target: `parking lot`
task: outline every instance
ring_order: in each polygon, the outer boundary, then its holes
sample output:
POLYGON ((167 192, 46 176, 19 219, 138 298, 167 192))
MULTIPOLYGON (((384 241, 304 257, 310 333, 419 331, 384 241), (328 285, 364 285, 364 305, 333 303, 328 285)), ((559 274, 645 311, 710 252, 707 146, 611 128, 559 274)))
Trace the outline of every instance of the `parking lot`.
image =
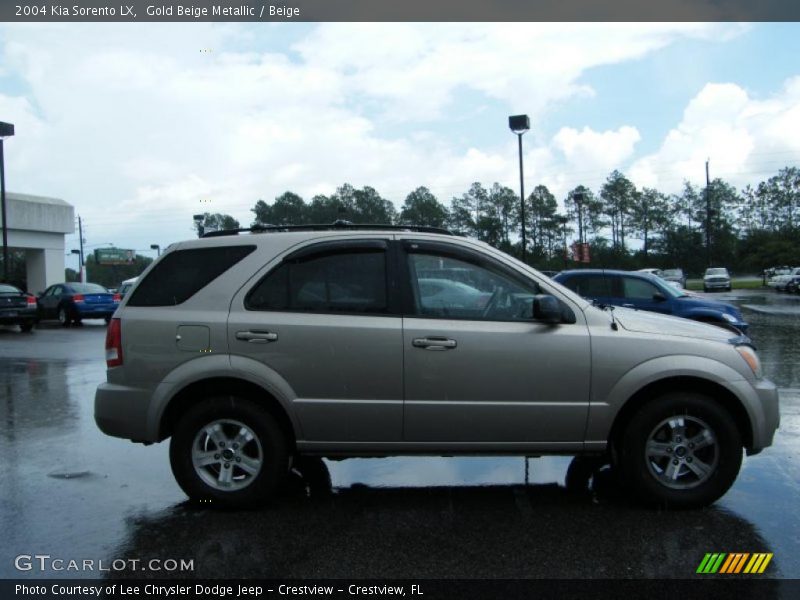
MULTIPOLYGON (((800 343, 800 297, 746 289, 712 296, 741 306, 768 376, 781 387, 782 421, 774 446, 758 456, 746 458, 739 478, 727 496, 710 508, 692 511, 657 511, 630 504, 607 471, 596 475, 592 489, 567 490, 564 484, 571 458, 419 458, 357 459, 312 463, 304 479, 297 473, 277 503, 256 511, 224 512, 188 506, 170 471, 166 443, 147 447, 101 435, 93 421, 94 389, 105 377, 103 321, 88 321, 81 327, 65 329, 46 323, 31 335, 0 327, 0 528, 4 533, 0 577, 42 576, 14 569, 14 557, 21 554, 46 554, 67 560, 193 559, 194 571, 169 576, 297 578, 367 577, 392 578, 692 577, 706 552, 774 552, 766 577, 800 578, 800 516, 796 508, 800 490, 800 343)), ((135 568, 127 561, 122 576, 163 577, 164 572, 135 568)), ((105 573, 64 571, 47 575, 62 577, 93 577, 105 573)))

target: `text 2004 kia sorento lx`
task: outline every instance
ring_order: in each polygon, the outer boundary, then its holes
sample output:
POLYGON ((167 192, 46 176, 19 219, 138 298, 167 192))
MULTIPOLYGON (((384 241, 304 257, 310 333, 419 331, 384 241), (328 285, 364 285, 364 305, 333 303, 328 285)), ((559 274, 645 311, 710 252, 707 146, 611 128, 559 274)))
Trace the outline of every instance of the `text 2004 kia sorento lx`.
POLYGON ((212 506, 248 506, 268 498, 280 484, 295 455, 372 456, 411 454, 609 455, 626 484, 647 502, 677 507, 701 506, 715 501, 730 488, 740 469, 743 448, 751 455, 770 445, 779 420, 776 386, 763 378, 759 359, 747 340, 712 325, 621 308, 610 312, 597 307, 520 262, 485 244, 427 228, 356 227, 298 228, 209 237, 175 244, 148 269, 123 301, 109 327, 106 344, 107 380, 96 392, 96 422, 105 433, 141 442, 156 442, 171 437, 170 460, 177 482, 192 499, 213 500, 212 506))

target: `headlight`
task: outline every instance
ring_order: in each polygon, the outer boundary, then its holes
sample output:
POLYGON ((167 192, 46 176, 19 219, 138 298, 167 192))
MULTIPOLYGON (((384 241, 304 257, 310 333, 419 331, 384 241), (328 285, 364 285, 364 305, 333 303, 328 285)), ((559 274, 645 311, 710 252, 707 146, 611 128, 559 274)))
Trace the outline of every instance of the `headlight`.
POLYGON ((722 313, 722 317, 727 321, 730 323, 737 323, 737 318, 727 313, 722 313))
POLYGON ((756 352, 751 346, 741 345, 736 347, 737 351, 751 369, 755 377, 759 379, 763 377, 763 374, 761 364, 756 352))

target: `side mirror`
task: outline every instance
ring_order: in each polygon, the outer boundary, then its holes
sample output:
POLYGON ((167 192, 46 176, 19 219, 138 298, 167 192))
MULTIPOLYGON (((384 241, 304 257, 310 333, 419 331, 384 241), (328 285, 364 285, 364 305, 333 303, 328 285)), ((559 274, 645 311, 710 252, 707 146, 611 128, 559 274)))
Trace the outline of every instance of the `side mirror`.
POLYGON ((660 302, 666 301, 666 297, 661 293, 659 292, 655 292, 657 293, 653 294, 653 298, 651 298, 655 301, 660 302))
POLYGON ((539 294, 533 297, 533 319, 537 321, 553 324, 557 324, 562 322, 562 315, 560 303, 554 296, 546 294, 539 294))

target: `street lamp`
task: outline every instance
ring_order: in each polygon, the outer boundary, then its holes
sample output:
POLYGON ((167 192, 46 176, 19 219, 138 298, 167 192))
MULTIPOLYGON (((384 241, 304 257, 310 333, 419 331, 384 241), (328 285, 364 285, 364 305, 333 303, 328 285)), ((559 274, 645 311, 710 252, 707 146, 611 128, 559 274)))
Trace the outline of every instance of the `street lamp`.
POLYGON ((521 222, 522 232, 522 260, 526 263, 526 240, 525 217, 525 203, 524 190, 523 167, 522 140, 522 135, 530 129, 530 121, 528 115, 517 115, 509 117, 509 127, 513 133, 518 136, 519 167, 520 175, 521 222))
POLYGON ((206 215, 200 214, 193 215, 193 219, 197 227, 198 231, 198 237, 203 237, 204 233, 204 229, 203 222, 206 215))
POLYGON ((160 245, 156 244, 151 244, 150 247, 150 249, 158 251, 157 252, 157 256, 160 256, 160 245))
POLYGON ((8 241, 7 236, 8 232, 5 187, 4 158, 3 146, 4 138, 13 136, 15 132, 13 124, 0 122, 0 200, 3 224, 2 225, 3 258, 4 270, 4 281, 8 281, 9 262, 8 251, 8 241))

